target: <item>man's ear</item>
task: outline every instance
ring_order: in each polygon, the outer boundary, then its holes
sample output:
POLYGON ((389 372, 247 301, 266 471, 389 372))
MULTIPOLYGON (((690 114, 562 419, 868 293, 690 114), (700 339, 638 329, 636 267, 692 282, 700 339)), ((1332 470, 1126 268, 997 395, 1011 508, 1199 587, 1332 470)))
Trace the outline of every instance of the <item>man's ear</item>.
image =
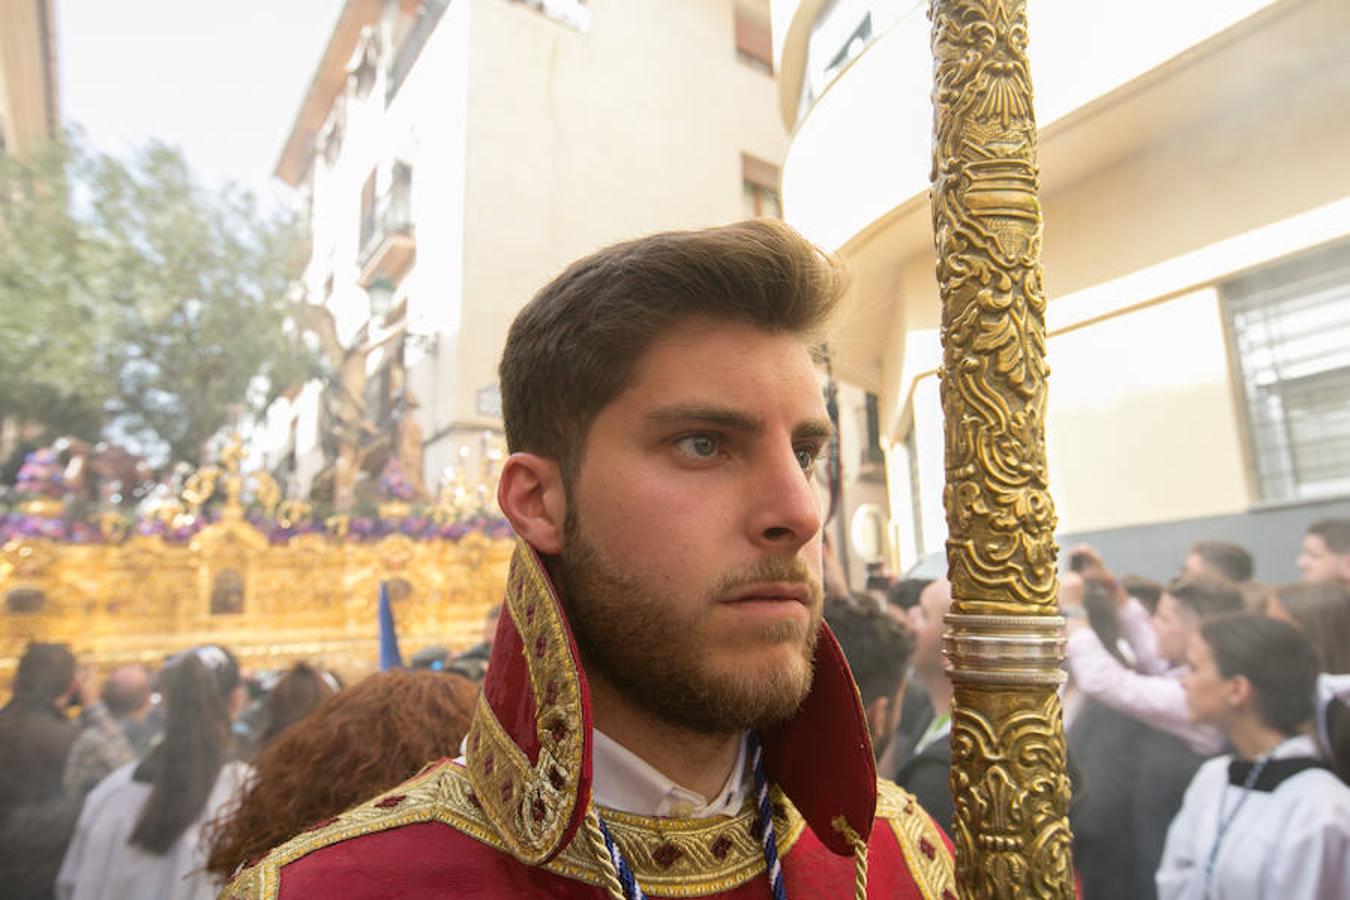
POLYGON ((1255 701, 1254 689, 1248 678, 1243 675, 1236 675, 1225 680, 1225 695, 1231 707, 1242 707, 1255 701))
POLYGON ((498 505, 518 536, 544 555, 557 555, 562 548, 564 527, 566 519, 566 494, 559 464, 554 460, 534 454, 519 452, 510 455, 505 462, 500 477, 497 495, 498 505))
POLYGON ((889 723, 890 705, 890 699, 884 696, 879 696, 865 706, 864 710, 870 735, 872 739, 874 748, 883 738, 887 737, 886 732, 889 723))

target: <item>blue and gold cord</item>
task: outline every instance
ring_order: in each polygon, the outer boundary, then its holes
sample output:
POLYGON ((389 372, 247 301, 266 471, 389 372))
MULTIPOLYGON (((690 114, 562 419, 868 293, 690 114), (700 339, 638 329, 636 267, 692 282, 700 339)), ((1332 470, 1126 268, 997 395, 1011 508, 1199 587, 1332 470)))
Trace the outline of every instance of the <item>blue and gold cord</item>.
MULTIPOLYGON (((761 841, 764 858, 773 896, 777 900, 787 900, 784 878, 778 854, 762 748, 755 732, 750 732, 748 740, 753 762, 757 815, 757 833, 761 841)), ((622 891, 623 900, 647 900, 623 854, 597 810, 596 819, 607 852, 622 891)))

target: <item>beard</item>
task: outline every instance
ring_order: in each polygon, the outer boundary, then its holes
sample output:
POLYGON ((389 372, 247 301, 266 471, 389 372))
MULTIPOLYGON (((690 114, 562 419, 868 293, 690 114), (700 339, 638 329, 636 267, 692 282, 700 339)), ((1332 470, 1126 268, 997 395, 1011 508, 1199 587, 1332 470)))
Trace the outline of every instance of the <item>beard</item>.
POLYGON ((565 528, 565 549, 557 559, 556 573, 569 622, 588 675, 602 677, 627 700, 657 719, 699 734, 721 734, 768 727, 790 719, 810 691, 813 675, 813 659, 821 615, 821 583, 797 556, 769 557, 757 566, 722 577, 689 612, 645 584, 585 538, 578 522, 569 515, 565 528), (706 614, 715 609, 719 598, 738 587, 765 582, 805 583, 813 593, 808 625, 793 621, 765 624, 754 633, 755 646, 796 643, 801 651, 786 665, 752 667, 733 662, 724 672, 715 668, 710 642, 720 636, 706 633, 706 614))

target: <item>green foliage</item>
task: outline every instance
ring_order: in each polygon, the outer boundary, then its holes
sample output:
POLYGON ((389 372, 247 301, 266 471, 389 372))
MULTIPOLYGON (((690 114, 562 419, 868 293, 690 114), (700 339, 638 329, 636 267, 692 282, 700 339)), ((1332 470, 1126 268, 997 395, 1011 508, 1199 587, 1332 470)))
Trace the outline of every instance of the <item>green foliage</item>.
POLYGON ((318 362, 301 339, 288 292, 303 264, 303 244, 294 219, 264 214, 252 195, 233 186, 212 190, 196 181, 179 150, 153 141, 126 162, 96 151, 77 136, 26 164, 0 158, 0 312, 0 412, 90 439, 111 435, 132 435, 156 457, 199 463, 204 443, 244 412, 257 411, 281 391, 315 373, 318 362))

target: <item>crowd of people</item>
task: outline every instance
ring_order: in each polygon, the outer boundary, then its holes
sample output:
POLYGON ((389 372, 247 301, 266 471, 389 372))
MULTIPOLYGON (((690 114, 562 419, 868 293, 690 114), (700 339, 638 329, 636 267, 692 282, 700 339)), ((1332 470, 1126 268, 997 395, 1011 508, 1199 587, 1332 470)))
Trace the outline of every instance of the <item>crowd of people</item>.
MULTIPOLYGON (((1314 524, 1298 563, 1306 581, 1272 586, 1252 581, 1252 558, 1237 545, 1205 540, 1191 546, 1179 574, 1166 585, 1135 576, 1116 577, 1091 547, 1074 548, 1062 581, 1061 608, 1070 621, 1064 710, 1074 794, 1071 817, 1080 890, 1083 898, 1350 897, 1350 593, 1350 520, 1314 524)), ((382 672, 344 688, 334 674, 302 661, 283 672, 246 676, 227 647, 204 644, 169 658, 156 674, 137 664, 112 669, 98 688, 64 645, 33 644, 19 663, 13 698, 0 715, 0 876, 7 898, 212 898, 229 877, 286 840, 407 779, 433 760, 456 754, 468 730, 500 608, 490 611, 483 643, 456 657, 439 650, 413 658, 414 669, 382 672)), ((908 579, 891 584, 884 601, 869 593, 827 595, 823 615, 850 662, 880 773, 912 792, 936 821, 948 827, 955 816, 949 788, 951 690, 940 638, 953 595, 948 581, 908 579)))
POLYGON ((99 682, 63 644, 33 643, 19 662, 12 700, 0 712, 0 896, 21 900, 56 897, 62 900, 192 900, 215 897, 234 871, 300 832, 410 777, 431 761, 456 754, 468 727, 479 684, 457 671, 480 663, 481 650, 439 672, 428 666, 376 673, 346 689, 334 674, 302 660, 282 672, 244 673, 232 651, 218 644, 200 645, 168 658, 154 675, 144 665, 120 665, 99 682))
MULTIPOLYGON (((1179 574, 1165 584, 1134 575, 1117 577, 1088 545, 1071 549, 1061 581, 1061 607, 1069 622, 1064 713, 1074 797, 1070 812, 1078 885, 1085 900, 1216 898, 1326 898, 1350 896, 1350 627, 1350 519, 1318 521, 1307 530, 1297 562, 1303 581, 1277 585, 1256 582, 1252 556, 1238 544, 1201 540, 1186 551, 1179 574)), ((955 816, 949 788, 951 686, 940 650, 942 619, 953 601, 949 582, 909 579, 889 584, 883 604, 868 592, 827 602, 827 622, 892 618, 898 631, 889 644, 850 637, 862 632, 854 624, 835 627, 855 669, 887 668, 886 692, 907 679, 894 735, 875 741, 880 772, 914 793, 937 821, 948 826, 955 816)), ((870 694, 859 679, 865 705, 870 694)))

